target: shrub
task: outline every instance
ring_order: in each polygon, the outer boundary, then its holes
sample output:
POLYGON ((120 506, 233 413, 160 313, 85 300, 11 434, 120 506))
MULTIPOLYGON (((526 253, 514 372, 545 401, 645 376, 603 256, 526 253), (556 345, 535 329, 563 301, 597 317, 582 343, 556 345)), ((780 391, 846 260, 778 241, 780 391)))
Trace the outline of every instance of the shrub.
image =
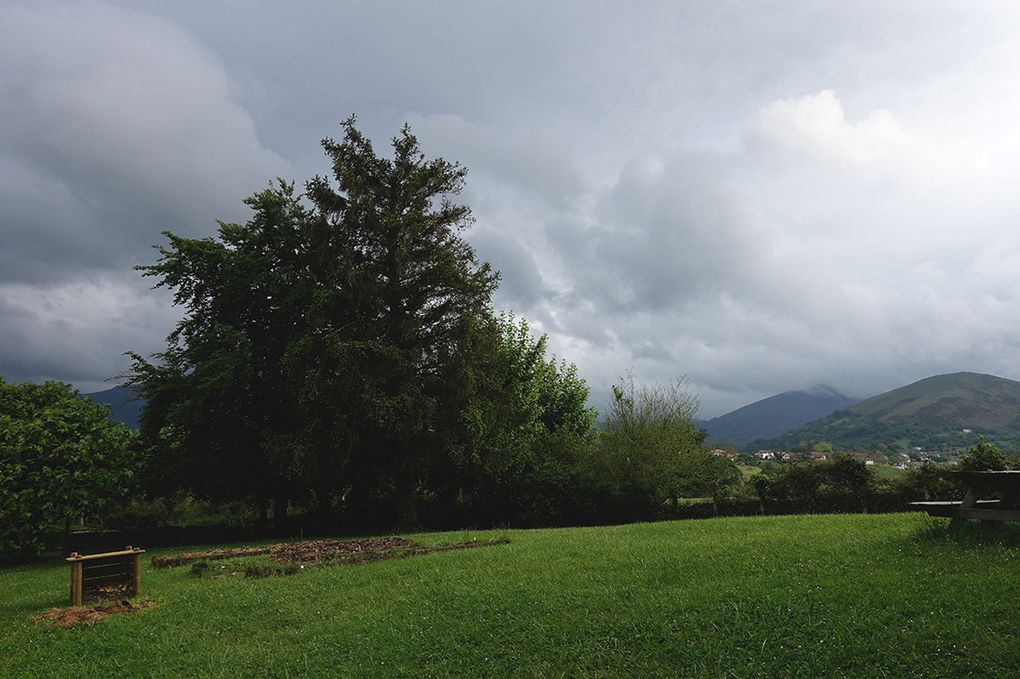
POLYGON ((971 471, 1003 471, 1009 469, 1009 463, 1006 457, 994 444, 987 442, 982 438, 964 455, 960 462, 960 469, 971 471))

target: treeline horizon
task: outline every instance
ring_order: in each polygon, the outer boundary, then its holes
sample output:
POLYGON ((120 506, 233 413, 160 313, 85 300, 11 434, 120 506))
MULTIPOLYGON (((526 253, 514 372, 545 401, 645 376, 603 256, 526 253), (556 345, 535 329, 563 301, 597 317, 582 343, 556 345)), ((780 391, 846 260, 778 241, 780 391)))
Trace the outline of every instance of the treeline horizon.
POLYGON ((788 470, 748 484, 732 461, 710 453, 696 419, 698 403, 684 380, 640 385, 626 374, 613 386, 607 413, 600 420, 589 404, 590 390, 573 364, 547 355, 547 337, 533 337, 526 320, 493 309, 492 296, 501 279, 460 234, 473 222, 469 208, 457 202, 467 170, 442 158, 426 159, 407 125, 391 141, 392 157, 379 156, 351 118, 343 122, 343 139, 322 141, 331 172, 308 180, 301 191, 283 179, 244 200, 252 212, 246 224, 220 223, 216 236, 194 239, 166 232, 155 263, 135 267, 172 295, 185 314, 153 357, 134 353, 128 382, 145 399, 138 434, 106 419, 109 410, 81 400, 67 384, 13 385, 0 381, 0 473, 4 481, 0 517, 11 526, 0 539, 0 558, 38 553, 44 532, 82 518, 105 526, 152 520, 182 497, 219 506, 248 504, 260 521, 284 522, 295 508, 325 525, 365 531, 456 527, 589 525, 659 519, 679 515, 685 498, 711 498, 713 512, 731 501, 782 502, 811 507, 804 494, 836 493, 835 507, 852 507, 875 486, 868 469, 842 458, 811 474, 788 470))

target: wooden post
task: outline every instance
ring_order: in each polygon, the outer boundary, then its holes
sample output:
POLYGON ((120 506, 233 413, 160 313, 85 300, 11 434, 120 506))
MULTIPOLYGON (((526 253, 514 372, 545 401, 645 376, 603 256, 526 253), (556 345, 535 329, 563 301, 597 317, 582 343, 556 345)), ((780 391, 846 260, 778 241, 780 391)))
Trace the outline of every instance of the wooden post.
POLYGON ((80 606, 83 602, 83 565, 77 552, 75 552, 70 555, 73 560, 71 564, 71 606, 80 606))
POLYGON ((137 596, 140 591, 140 567, 141 549, 133 549, 128 545, 128 550, 134 551, 133 558, 132 587, 132 595, 137 596))

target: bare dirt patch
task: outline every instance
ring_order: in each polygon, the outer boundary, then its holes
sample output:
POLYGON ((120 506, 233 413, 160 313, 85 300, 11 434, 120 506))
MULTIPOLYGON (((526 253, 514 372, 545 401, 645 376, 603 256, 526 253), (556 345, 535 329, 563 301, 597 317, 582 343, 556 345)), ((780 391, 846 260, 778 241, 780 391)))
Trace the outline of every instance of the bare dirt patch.
POLYGON ((421 547, 419 543, 401 537, 382 537, 357 540, 314 540, 275 545, 270 553, 274 561, 293 564, 322 563, 339 564, 360 563, 379 560, 399 555, 410 549, 421 547))
MULTIPOLYGON (((193 575, 206 575, 210 569, 206 561, 256 556, 268 554, 271 561, 284 566, 249 565, 243 570, 250 577, 293 574, 307 566, 329 566, 355 564, 446 551, 475 548, 510 543, 509 539, 478 541, 432 546, 425 546, 415 541, 395 536, 347 540, 325 539, 273 544, 265 546, 194 552, 171 556, 155 557, 150 561, 153 568, 163 568, 191 564, 193 575)), ((223 577, 223 573, 208 577, 223 577)))
POLYGON ((308 563, 323 565, 337 565, 363 563, 392 558, 399 558, 429 553, 481 547, 509 543, 509 539, 485 541, 477 541, 435 546, 425 546, 414 541, 398 537, 383 537, 358 540, 317 540, 275 545, 270 554, 271 559, 284 564, 301 565, 308 563))
POLYGON ((56 626, 63 628, 67 628, 79 623, 84 624, 92 624, 109 616, 126 613, 131 613, 150 608, 156 604, 150 600, 133 603, 127 600, 120 601, 97 604, 90 606, 63 608, 54 608, 33 617, 36 622, 50 622, 56 626))

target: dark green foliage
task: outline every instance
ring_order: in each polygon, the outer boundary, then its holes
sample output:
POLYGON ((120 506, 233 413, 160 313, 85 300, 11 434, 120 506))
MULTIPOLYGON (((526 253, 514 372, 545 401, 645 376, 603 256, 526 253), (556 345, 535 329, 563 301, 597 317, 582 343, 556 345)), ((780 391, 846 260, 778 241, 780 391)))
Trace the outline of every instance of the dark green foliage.
POLYGON ((926 464, 920 467, 908 470, 907 474, 890 484, 892 490, 900 495, 905 502, 916 501, 942 501, 963 499, 964 489, 960 482, 956 480, 952 473, 955 468, 939 464, 926 464))
POLYGON ((72 519, 97 519, 113 502, 125 498, 135 483, 134 435, 122 423, 108 421, 109 407, 81 398, 69 385, 57 382, 13 385, 0 380, 0 560, 34 556, 42 547, 42 533, 66 528, 72 519))
POLYGON ((281 359, 290 344, 298 340, 304 327, 304 308, 315 284, 305 273, 307 249, 303 234, 310 217, 289 184, 263 190, 246 201, 255 213, 248 225, 220 224, 219 239, 190 240, 167 233, 169 247, 159 247, 160 262, 140 269, 175 292, 175 300, 187 313, 168 339, 168 347, 153 364, 135 355, 134 378, 146 402, 141 419, 141 434, 151 454, 148 479, 151 490, 168 495, 183 489, 216 500, 257 498, 262 506, 269 497, 285 497, 295 488, 285 460, 276 455, 270 443, 295 429, 294 396, 281 359))
POLYGON ((192 563, 190 573, 192 576, 201 577, 205 577, 210 569, 210 563, 203 561, 202 561, 192 563))
POLYGON ((711 455, 704 447, 705 432, 699 429, 695 417, 698 406, 697 398, 689 392, 684 381, 662 385, 637 386, 629 374, 613 387, 613 399, 600 436, 599 457, 610 504, 615 505, 619 518, 636 519, 663 515, 669 506, 675 507, 681 497, 718 497, 740 482, 740 472, 731 460, 711 455))
POLYGON ((767 509, 784 512, 793 507, 805 512, 826 511, 868 511, 868 504, 874 491, 876 480, 872 472, 861 459, 845 455, 836 455, 830 460, 778 465, 768 472, 767 481, 758 481, 758 487, 764 498, 767 509))
POLYGON ((546 337, 533 338, 525 321, 507 314, 481 321, 471 332, 470 360, 461 364, 448 381, 446 399, 465 401, 465 407, 445 429, 452 435, 449 455, 431 468, 428 484, 435 494, 433 513, 448 516, 444 523, 481 523, 487 525, 545 525, 586 520, 590 515, 590 491, 586 488, 582 466, 590 459, 594 438, 595 411, 587 406, 588 389, 573 365, 546 358, 546 337))
POLYGON ((982 439, 970 448, 960 461, 960 469, 971 471, 1003 471, 1009 469, 1009 462, 1005 455, 993 444, 982 439))
POLYGON ((148 486, 159 495, 187 492, 220 501, 252 497, 264 511, 269 499, 311 502, 324 516, 338 509, 361 526, 371 519, 380 527, 415 526, 422 501, 436 521, 553 522, 578 501, 579 461, 591 448, 594 413, 586 406, 587 387, 570 365, 545 358, 545 339, 533 340, 524 322, 493 316, 489 300, 499 278, 458 234, 471 220, 469 209, 450 200, 461 191, 466 170, 441 159, 426 160, 407 127, 392 142, 393 158, 378 157, 369 141, 347 120, 343 141, 324 140, 323 146, 332 164, 332 178, 314 177, 301 195, 283 181, 247 199, 255 215, 245 225, 221 224, 217 238, 194 240, 171 235, 156 264, 140 268, 170 290, 187 313, 153 363, 135 355, 134 378, 147 403, 140 430, 150 452, 148 486))

